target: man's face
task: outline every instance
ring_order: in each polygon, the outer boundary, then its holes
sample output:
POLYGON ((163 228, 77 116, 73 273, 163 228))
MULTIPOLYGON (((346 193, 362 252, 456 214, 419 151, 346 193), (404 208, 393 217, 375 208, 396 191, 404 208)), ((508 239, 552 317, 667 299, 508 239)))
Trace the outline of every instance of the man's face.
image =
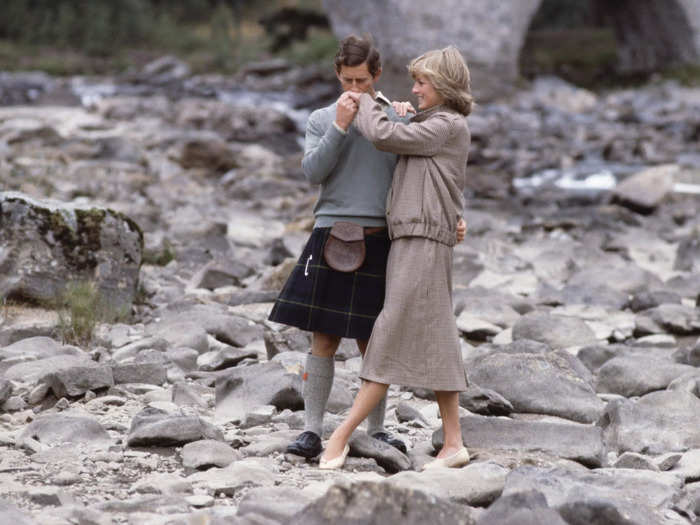
POLYGON ((350 66, 342 65, 340 71, 336 73, 341 85, 343 91, 350 91, 358 93, 366 92, 374 96, 374 84, 381 74, 381 69, 373 78, 370 73, 366 62, 356 66, 350 66))

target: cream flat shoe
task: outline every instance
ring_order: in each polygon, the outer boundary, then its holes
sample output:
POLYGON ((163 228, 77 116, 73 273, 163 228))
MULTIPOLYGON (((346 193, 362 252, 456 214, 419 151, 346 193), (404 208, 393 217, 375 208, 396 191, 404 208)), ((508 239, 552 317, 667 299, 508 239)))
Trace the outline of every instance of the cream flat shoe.
POLYGON ((322 455, 319 462, 319 468, 322 469, 332 470, 333 469, 340 469, 344 464, 347 456, 349 452, 349 446, 347 443, 340 456, 326 461, 322 455))
POLYGON ((447 457, 436 459, 423 465, 422 470, 444 467, 442 468, 459 468, 469 463, 470 459, 468 451, 466 447, 462 447, 459 451, 447 457))

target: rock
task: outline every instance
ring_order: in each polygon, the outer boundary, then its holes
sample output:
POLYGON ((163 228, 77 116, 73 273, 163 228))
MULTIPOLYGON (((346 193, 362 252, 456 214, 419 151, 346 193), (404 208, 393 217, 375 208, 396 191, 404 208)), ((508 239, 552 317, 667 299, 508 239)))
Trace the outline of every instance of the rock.
POLYGON ((205 353, 200 355, 197 359, 197 365, 200 370, 207 371, 223 370, 224 369, 234 367, 245 359, 257 359, 257 352, 249 349, 232 347, 205 353))
POLYGON ((290 373, 279 363, 270 362, 241 368, 233 369, 216 378, 216 414, 218 419, 242 420, 249 411, 256 407, 263 405, 274 405, 279 411, 287 408, 298 410, 303 408, 303 400, 301 394, 301 379, 298 373, 290 373))
POLYGON ((27 426, 21 434, 18 441, 22 442, 27 439, 31 439, 48 446, 70 443, 99 448, 106 448, 112 444, 111 438, 98 421, 90 417, 61 414, 45 415, 41 416, 27 426))
POLYGON ((182 445, 194 441, 205 439, 223 440, 223 435, 219 429, 197 416, 189 416, 181 413, 169 414, 163 410, 147 407, 137 414, 132 420, 127 439, 127 444, 131 447, 160 445, 165 446, 182 445))
POLYGON ((246 459, 232 463, 225 468, 213 468, 204 472, 200 472, 190 475, 186 479, 195 486, 203 486, 217 494, 221 493, 233 497, 241 488, 260 487, 270 487, 275 484, 276 478, 270 471, 270 465, 255 459, 246 459))
MULTIPOLYGON (((467 448, 512 449, 522 451, 542 451, 557 456, 574 460, 590 466, 599 466, 602 461, 604 449, 601 429, 593 426, 559 420, 555 422, 534 420, 530 421, 515 420, 502 417, 489 417, 474 415, 460 417, 460 422, 464 444, 467 448)), ((442 447, 442 428, 433 434, 432 443, 436 450, 442 447)))
POLYGON ((686 482, 694 481, 700 478, 700 448, 695 448, 684 453, 677 463, 668 472, 681 476, 686 482))
POLYGON ((190 75, 190 68, 186 63, 173 56, 166 55, 148 63, 142 68, 142 74, 147 77, 151 81, 157 83, 166 83, 185 78, 190 75))
POLYGON ((240 454, 236 451, 226 444, 215 440, 201 440, 186 444, 182 449, 181 454, 183 466, 187 468, 198 469, 207 469, 213 467, 226 467, 234 461, 240 459, 240 454))
POLYGON ((506 416, 515 410, 513 406, 504 396, 495 391, 472 384, 465 391, 459 393, 459 402, 460 406, 476 414, 496 416, 506 416))
POLYGON ((700 272, 700 232, 696 231, 692 235, 681 241, 678 247, 675 261, 673 267, 674 270, 697 273, 700 272))
POLYGON ((192 492, 192 488, 191 484, 181 477, 175 474, 165 473, 153 473, 141 479, 134 485, 133 489, 136 493, 143 494, 164 494, 168 495, 177 494, 187 494, 192 492))
POLYGON ((673 291, 663 290, 642 290, 635 294, 629 302, 629 307, 632 311, 637 312, 653 308, 662 304, 681 304, 681 297, 673 291))
POLYGON ((172 393, 172 402, 179 406, 192 406, 204 408, 208 408, 213 400, 214 394, 213 389, 202 387, 196 384, 190 385, 183 383, 177 383, 173 386, 172 393))
POLYGON ((309 333, 294 327, 289 327, 279 331, 269 330, 265 330, 264 335, 265 346, 268 360, 272 359, 278 354, 289 351, 308 353, 311 347, 311 339, 309 333))
POLYGON ((595 391, 603 393, 613 393, 622 395, 626 397, 640 396, 656 390, 663 390, 675 379, 696 369, 691 366, 667 362, 657 359, 637 355, 626 357, 614 357, 603 364, 598 371, 598 381, 595 391))
POLYGON ((659 467, 654 462, 652 458, 644 455, 632 452, 624 452, 615 462, 612 466, 615 468, 642 469, 643 470, 660 471, 659 467))
POLYGON ((487 509, 485 513, 478 518, 477 525, 488 525, 492 524, 505 525, 539 525, 544 523, 554 525, 565 525, 566 523, 556 511, 548 507, 546 498, 543 493, 535 490, 522 490, 501 497, 487 509))
POLYGON ((493 462, 481 462, 470 464, 463 468, 457 469, 427 470, 419 473, 407 471, 386 478, 386 482, 395 486, 420 492, 439 498, 443 498, 457 504, 476 506, 483 506, 492 503, 501 493, 505 484, 506 477, 509 471, 505 468, 493 462))
POLYGON ((655 289, 662 288, 663 284, 657 276, 648 271, 643 269, 632 263, 628 263, 626 266, 585 267, 573 275, 568 282, 569 286, 593 287, 602 286, 608 286, 617 291, 628 293, 634 293, 646 289, 655 289))
POLYGON ((0 522, 15 525, 37 525, 37 522, 32 519, 31 517, 20 511, 17 507, 6 501, 0 499, 0 522))
POLYGON ((548 344, 552 349, 560 349, 575 346, 584 346, 596 342, 595 336, 591 329, 581 320, 569 317, 555 316, 540 312, 523 315, 513 326, 513 340, 528 339, 548 344))
POLYGON ((13 389, 11 382, 1 377, 0 378, 0 404, 4 403, 12 394, 13 389))
POLYGON ((251 321, 228 313, 227 308, 222 305, 196 305, 184 307, 181 311, 174 311, 164 310, 162 319, 159 323, 149 326, 147 331, 154 335, 162 337, 175 346, 184 346, 196 349, 202 352, 209 350, 209 345, 200 341, 202 330, 221 342, 236 347, 244 347, 256 339, 262 339, 262 328, 251 321), (196 334, 195 342, 188 343, 187 337, 194 330, 196 334))
POLYGON ((54 372, 74 368, 94 367, 98 365, 90 359, 85 353, 80 355, 61 355, 40 359, 20 362, 11 366, 5 371, 4 376, 10 380, 21 381, 30 384, 34 384, 41 379, 54 372))
POLYGON ((244 516, 250 514, 257 514, 267 520, 275 522, 284 523, 290 519, 296 514, 303 510, 305 506, 312 502, 312 499, 301 491, 292 488, 284 487, 263 487, 259 488, 254 488, 247 492, 238 505, 237 516, 244 516))
POLYGON ((74 397, 82 395, 89 391, 93 391, 108 388, 114 384, 112 370, 109 366, 93 363, 89 366, 75 366, 63 367, 56 371, 50 373, 42 378, 41 381, 49 385, 52 391, 57 398, 68 397, 74 397))
POLYGON ((184 371, 191 371, 197 369, 197 357, 199 356, 199 352, 195 349, 184 347, 175 348, 169 349, 165 354, 168 360, 184 371))
POLYGON ((253 268, 239 261, 233 260, 225 261, 212 261, 208 263, 195 274, 190 282, 189 288, 202 288, 212 290, 226 286, 240 286, 242 280, 256 272, 253 268))
POLYGON ((648 214, 654 211, 672 188, 674 181, 674 176, 679 170, 678 165, 662 165, 644 170, 626 179, 617 185, 613 192, 613 199, 636 212, 648 214))
POLYGON ((679 391, 660 391, 647 394, 635 401, 629 400, 614 401, 608 404, 605 413, 600 422, 608 449, 620 452, 628 451, 649 454, 658 454, 674 451, 682 451, 692 448, 700 448, 700 427, 690 423, 700 419, 700 399, 691 393, 679 391))
POLYGON ((680 479, 671 474, 631 469, 598 469, 593 471, 581 472, 560 468, 546 469, 526 466, 518 468, 508 475, 502 497, 526 491, 535 490, 544 494, 549 505, 560 512, 569 524, 573 518, 577 524, 587 523, 584 518, 590 519, 592 523, 637 523, 650 525, 663 522, 661 517, 666 509, 674 502, 681 487, 680 479), (610 516, 610 521, 595 521, 610 516), (602 514, 593 513, 592 509, 598 509, 602 514))
POLYGON ((136 294, 143 247, 143 234, 136 223, 124 215, 108 209, 82 207, 49 200, 39 201, 17 192, 0 192, 0 243, 6 247, 0 268, 0 295, 20 297, 37 302, 53 301, 64 293, 66 282, 94 282, 102 304, 108 306, 112 316, 130 309, 136 294))
POLYGON ((650 310, 643 312, 648 316, 659 326, 671 333, 675 334, 684 335, 696 333, 700 333, 700 312, 698 309, 680 304, 663 304, 650 310))
POLYGON ((135 383, 151 384, 156 385, 163 385, 166 381, 166 369, 161 363, 155 362, 141 362, 137 363, 114 365, 111 366, 112 372, 114 379, 114 384, 135 383))
POLYGON ((469 379, 482 387, 492 389, 502 395, 512 404, 515 411, 532 413, 549 414, 585 423, 595 422, 603 413, 604 405, 597 397, 591 384, 571 367, 569 360, 556 352, 545 354, 512 354, 496 353, 485 357, 469 370, 469 379), (522 377, 528 377, 527 381, 523 381, 522 377))
POLYGON ((475 523, 469 512, 461 507, 422 492, 398 487, 388 483, 359 482, 351 485, 336 484, 331 487, 324 496, 311 503, 289 520, 289 525, 301 525, 327 523, 334 523, 340 525, 349 525, 355 523, 374 525, 390 523, 401 523, 405 525, 415 525, 429 523, 436 525, 470 525, 475 523))
POLYGON ((365 432, 359 431, 354 432, 349 444, 351 456, 372 458, 387 472, 391 474, 410 469, 412 465, 411 460, 397 449, 383 442, 368 436, 365 432))
POLYGON ((421 413, 409 403, 402 401, 398 403, 396 410, 396 416, 398 421, 404 423, 410 423, 427 428, 431 427, 429 423, 421 413))

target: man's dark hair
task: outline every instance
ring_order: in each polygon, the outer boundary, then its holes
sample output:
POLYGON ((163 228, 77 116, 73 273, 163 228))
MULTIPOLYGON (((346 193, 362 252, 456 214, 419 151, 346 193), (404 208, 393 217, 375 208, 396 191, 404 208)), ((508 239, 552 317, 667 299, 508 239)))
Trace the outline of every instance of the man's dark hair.
POLYGON ((374 78, 381 68, 381 63, 380 54, 374 46, 369 38, 362 38, 355 35, 351 35, 342 40, 340 43, 338 51, 335 57, 335 63, 336 71, 340 72, 342 66, 347 66, 354 67, 366 62, 368 67, 369 72, 374 78))

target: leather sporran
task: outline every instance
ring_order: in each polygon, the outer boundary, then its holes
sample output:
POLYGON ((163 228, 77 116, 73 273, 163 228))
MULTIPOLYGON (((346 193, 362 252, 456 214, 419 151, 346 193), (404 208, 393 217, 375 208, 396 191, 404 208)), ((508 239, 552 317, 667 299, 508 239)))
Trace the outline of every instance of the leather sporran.
POLYGON ((323 252, 324 258, 329 267, 335 270, 343 272, 352 272, 358 269, 364 262, 366 251, 364 236, 364 227, 355 223, 343 221, 338 221, 333 224, 325 244, 323 252))

